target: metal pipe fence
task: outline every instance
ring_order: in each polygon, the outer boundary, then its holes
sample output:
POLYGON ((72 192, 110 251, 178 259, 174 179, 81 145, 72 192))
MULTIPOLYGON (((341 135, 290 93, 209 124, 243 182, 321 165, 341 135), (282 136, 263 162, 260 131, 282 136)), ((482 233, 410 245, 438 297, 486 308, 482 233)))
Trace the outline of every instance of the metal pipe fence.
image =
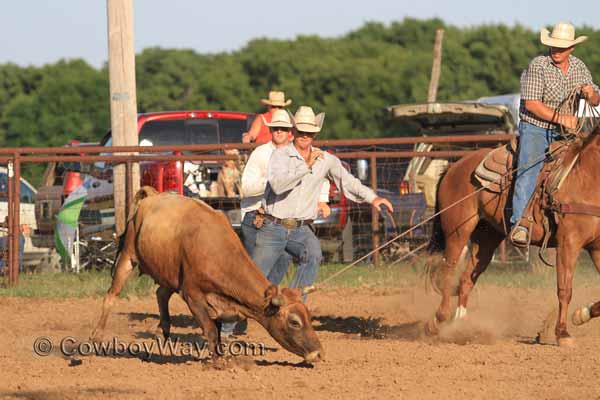
MULTIPOLYGON (((241 170, 255 144, 230 143, 226 144, 212 144, 169 146, 132 146, 112 147, 94 146, 47 148, 0 148, 0 163, 7 166, 6 192, 7 200, 7 245, 3 251, 9 286, 18 284, 20 258, 21 198, 22 166, 44 163, 126 163, 126 188, 113 187, 113 193, 118 190, 125 191, 128 205, 133 200, 131 173, 134 163, 169 162, 186 162, 202 166, 210 165, 213 172, 220 169, 223 163, 234 160, 241 176, 241 170)), ((361 177, 363 182, 381 194, 400 195, 400 183, 411 159, 457 159, 484 145, 490 147, 512 139, 513 135, 481 135, 388 138, 382 139, 327 140, 314 142, 316 146, 332 152, 356 175, 361 166, 366 162, 370 171, 367 176, 361 177), (420 152, 412 148, 419 143, 431 143, 436 145, 436 150, 420 152)), ((337 193, 332 192, 333 197, 330 202, 338 218, 344 212, 343 221, 337 220, 335 229, 327 225, 317 226, 318 231, 332 235, 350 229, 351 241, 340 244, 332 251, 340 253, 339 261, 350 261, 348 257, 353 258, 365 253, 380 244, 382 231, 389 228, 375 209, 352 204, 337 193), (355 221, 355 225, 348 226, 348 221, 355 221), (341 255, 348 249, 349 254, 341 255)), ((226 204, 234 204, 239 198, 239 193, 235 196, 202 196, 193 191, 185 194, 198 196, 217 209, 224 209, 226 204)), ((407 223, 415 223, 424 215, 417 215, 413 209, 412 214, 406 217, 407 223)), ((373 261, 379 261, 380 254, 375 253, 373 261)), ((223 210, 233 215, 232 210, 223 210)))

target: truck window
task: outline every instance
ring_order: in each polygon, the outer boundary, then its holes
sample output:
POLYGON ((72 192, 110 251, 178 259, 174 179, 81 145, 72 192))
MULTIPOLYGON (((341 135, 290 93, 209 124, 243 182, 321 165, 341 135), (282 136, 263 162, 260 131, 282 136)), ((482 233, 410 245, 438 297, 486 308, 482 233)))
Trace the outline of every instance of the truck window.
POLYGON ((150 121, 144 124, 139 134, 138 140, 141 141, 145 139, 149 140, 153 145, 157 146, 164 145, 185 144, 187 143, 185 129, 184 120, 165 120, 163 121, 159 120, 157 121, 150 121))
POLYGON ((221 119, 219 121, 221 132, 221 139, 222 143, 241 143, 242 139, 242 134, 247 131, 246 122, 245 120, 233 120, 221 119))
POLYGON ((219 144, 218 124, 218 120, 206 119, 195 119, 193 120, 187 120, 187 128, 189 132, 189 141, 185 142, 185 144, 219 144))
POLYGON ((21 180, 20 189, 20 199, 21 203, 32 204, 34 204, 35 193, 22 181, 21 180))
MULTIPOLYGON (((20 186, 20 199, 21 203, 33 204, 35 195, 34 191, 29 187, 21 179, 20 186)), ((8 201, 8 181, 6 172, 0 172, 0 201, 8 201)))

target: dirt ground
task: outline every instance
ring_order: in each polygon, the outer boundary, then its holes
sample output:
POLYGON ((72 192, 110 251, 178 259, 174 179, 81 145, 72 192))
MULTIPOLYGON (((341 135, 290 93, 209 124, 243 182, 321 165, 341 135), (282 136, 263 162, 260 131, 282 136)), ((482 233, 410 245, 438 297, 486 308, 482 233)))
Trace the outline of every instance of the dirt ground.
MULTIPOLYGON (((56 347, 46 358, 33 353, 35 338, 46 336, 56 344, 66 336, 85 342, 99 314, 101 299, 77 299, 55 300, 0 297, 0 398, 19 399, 122 399, 186 398, 237 399, 269 398, 322 399, 370 398, 461 399, 477 398, 496 399, 600 399, 600 321, 593 321, 584 326, 569 329, 576 340, 576 348, 562 348, 536 340, 537 333, 550 323, 556 306, 554 289, 510 289, 483 285, 473 294, 467 321, 446 327, 438 338, 423 337, 422 321, 431 317, 439 298, 420 289, 330 289, 311 295, 309 305, 314 315, 314 323, 326 352, 326 361, 312 366, 302 365, 298 357, 280 348, 261 326, 251 321, 246 341, 266 343, 266 355, 233 357, 221 369, 190 354, 161 355, 155 350, 148 361, 147 355, 64 356, 56 347)), ((109 321, 107 335, 126 342, 149 343, 158 320, 157 307, 153 297, 119 300, 109 321)), ((197 340, 195 325, 185 305, 177 296, 171 300, 174 337, 187 342, 197 340)), ((578 306, 600 297, 600 290, 578 289, 572 304, 578 306)))

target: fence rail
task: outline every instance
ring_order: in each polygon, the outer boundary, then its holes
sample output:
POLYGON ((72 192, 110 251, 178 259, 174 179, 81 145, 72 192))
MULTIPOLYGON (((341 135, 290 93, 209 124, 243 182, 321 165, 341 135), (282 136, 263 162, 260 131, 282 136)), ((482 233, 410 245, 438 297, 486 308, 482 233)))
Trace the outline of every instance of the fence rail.
MULTIPOLYGON (((236 150, 252 150, 257 144, 210 144, 167 146, 124 146, 114 147, 92 146, 70 147, 45 147, 0 148, 0 163, 7 164, 8 176, 8 269, 8 281, 10 285, 18 284, 19 264, 20 195, 21 167, 23 163, 70 162, 103 162, 126 163, 127 169, 126 197, 128 202, 132 200, 130 172, 133 163, 144 161, 211 161, 244 160, 248 155, 230 154, 182 154, 185 153, 236 150), (156 154, 148 155, 148 153, 176 153, 174 154, 156 154)), ((515 135, 500 134, 496 135, 486 134, 473 135, 368 139, 336 140, 315 141, 315 146, 344 148, 334 154, 342 159, 369 159, 371 164, 370 184, 375 191, 379 185, 377 175, 378 159, 409 159, 414 157, 459 158, 473 150, 450 150, 421 152, 405 150, 398 151, 392 148, 382 150, 381 146, 402 146, 421 143, 444 144, 461 144, 472 143, 492 145, 510 141, 515 135), (363 149, 370 146, 370 150, 363 149)), ((374 209, 371 216, 371 228, 373 232, 373 246, 378 246, 379 215, 374 209)), ((123 188, 114 188, 114 190, 123 190, 123 188)))

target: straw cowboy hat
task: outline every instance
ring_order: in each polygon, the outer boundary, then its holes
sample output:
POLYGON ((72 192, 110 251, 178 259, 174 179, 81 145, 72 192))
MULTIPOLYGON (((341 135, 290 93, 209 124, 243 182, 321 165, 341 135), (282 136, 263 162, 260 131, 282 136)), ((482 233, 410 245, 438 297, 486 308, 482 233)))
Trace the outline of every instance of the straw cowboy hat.
POLYGON ((313 133, 317 133, 321 131, 322 127, 324 121, 325 113, 321 113, 315 116, 314 112, 312 108, 308 106, 300 106, 293 117, 293 121, 295 126, 298 131, 313 133))
POLYGON ((268 95, 268 99, 262 99, 260 100, 262 104, 273 106, 285 107, 292 103, 292 99, 285 100, 285 93, 282 91, 270 91, 268 95))
POLYGON ((264 124, 269 127, 281 127, 292 128, 293 126, 290 116, 289 112, 285 110, 278 110, 273 113, 272 118, 270 123, 266 122, 266 121, 263 115, 261 115, 264 124))
POLYGON ((546 29, 541 29, 540 36, 541 43, 549 47, 562 48, 567 48, 583 42, 587 40, 587 36, 580 36, 575 39, 575 30, 572 24, 560 22, 553 27, 552 34, 546 29))

